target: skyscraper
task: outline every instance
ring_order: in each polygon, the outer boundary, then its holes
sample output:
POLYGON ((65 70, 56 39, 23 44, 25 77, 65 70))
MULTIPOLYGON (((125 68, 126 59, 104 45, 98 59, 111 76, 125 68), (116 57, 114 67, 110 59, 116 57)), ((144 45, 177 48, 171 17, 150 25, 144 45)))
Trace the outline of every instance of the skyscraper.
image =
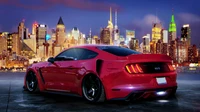
POLYGON ((188 45, 189 47, 191 44, 191 30, 189 24, 187 24, 183 25, 183 27, 181 29, 181 41, 186 41, 186 42, 188 45))
POLYGON ((168 43, 168 31, 167 30, 164 30, 162 31, 163 43, 168 43))
POLYGON ((113 41, 114 39, 113 38, 114 34, 113 36, 114 30, 114 29, 112 21, 112 8, 110 6, 110 20, 108 20, 108 24, 107 29, 109 30, 110 36, 110 43, 109 44, 113 45, 114 44, 113 41))
POLYGON ((0 33, 0 46, 1 44, 0 51, 0 55, 3 51, 7 51, 7 42, 8 32, 2 32, 4 33, 0 33))
POLYGON ((162 49, 161 53, 164 54, 168 55, 168 31, 166 30, 162 30, 162 40, 163 38, 162 43, 162 49))
POLYGON ((174 16, 173 11, 172 9, 171 23, 170 21, 169 28, 169 42, 168 40, 169 44, 169 56, 174 60, 172 61, 177 62, 178 56, 177 58, 178 54, 177 56, 178 53, 176 53, 177 51, 177 43, 176 38, 177 40, 176 27, 175 19, 174 16))
POLYGON ((15 52, 18 56, 20 53, 20 46, 19 48, 20 44, 20 39, 18 33, 12 33, 13 40, 12 38, 13 42, 13 50, 12 48, 13 52, 15 52))
POLYGON ((176 32, 177 34, 176 29, 176 25, 174 16, 173 11, 172 9, 171 23, 170 21, 169 28, 169 42, 172 41, 174 41, 177 37, 177 35, 176 32))
POLYGON ((109 45, 110 44, 110 40, 111 36, 110 33, 110 29, 106 28, 102 28, 104 29, 101 29, 100 38, 100 43, 103 44, 108 44, 109 45))
POLYGON ((156 42, 159 42, 157 41, 161 39, 161 38, 162 24, 160 23, 154 23, 152 29, 152 42, 158 43, 156 42))
POLYGON ((115 20, 114 33, 114 45, 119 45, 120 42, 119 38, 120 32, 118 28, 117 21, 117 9, 115 12, 115 20))
POLYGON ((144 54, 149 53, 150 53, 150 34, 145 35, 147 36, 143 36, 143 53, 146 53, 144 54))
POLYGON ((152 40, 150 46, 151 46, 150 49, 151 53, 156 54, 157 51, 156 50, 157 46, 156 48, 156 45, 159 40, 161 40, 162 36, 161 33, 162 35, 162 24, 160 23, 154 23, 152 29, 152 40))
POLYGON ((39 24, 36 29, 36 38, 37 42, 36 40, 37 44, 37 47, 42 46, 44 45, 42 44, 46 42, 47 29, 47 25, 41 24, 39 24))
POLYGON ((74 27, 71 32, 71 34, 77 42, 78 42, 78 41, 80 37, 80 33, 78 28, 76 27, 74 27))
POLYGON ((36 22, 35 21, 32 25, 32 35, 36 35, 36 30, 38 26, 38 23, 36 22))
POLYGON ((188 62, 193 63, 198 63, 197 50, 197 49, 196 45, 193 45, 189 47, 188 50, 188 62))
POLYGON ((61 17, 60 16, 58 23, 57 22, 56 33, 56 46, 62 46, 60 47, 64 46, 64 42, 66 38, 66 31, 64 23, 61 17))

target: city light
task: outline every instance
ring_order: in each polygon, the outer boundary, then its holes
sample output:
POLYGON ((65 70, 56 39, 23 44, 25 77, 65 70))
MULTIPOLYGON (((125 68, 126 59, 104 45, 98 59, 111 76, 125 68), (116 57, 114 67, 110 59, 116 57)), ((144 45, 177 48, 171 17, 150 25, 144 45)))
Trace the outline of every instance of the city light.
POLYGON ((51 38, 51 37, 48 33, 46 36, 46 40, 50 40, 51 38))
MULTIPOLYGON (((158 22, 154 22, 151 29, 151 32, 147 32, 144 36, 137 37, 137 30, 129 29, 120 30, 117 24, 117 12, 115 12, 115 27, 113 27, 112 14, 112 9, 110 9, 109 18, 107 27, 100 29, 99 35, 92 33, 92 28, 88 29, 88 34, 85 34, 80 31, 78 27, 74 27, 66 32, 65 26, 64 22, 61 16, 59 19, 55 29, 49 29, 47 26, 49 25, 41 24, 34 22, 32 25, 32 33, 29 33, 29 29, 25 25, 25 21, 20 22, 18 28, 18 32, 12 33, 8 32, 4 32, 0 33, 0 42, 1 46, 0 51, 6 51, 6 56, 10 58, 10 60, 16 59, 21 60, 16 57, 22 56, 26 60, 32 60, 40 58, 40 61, 43 61, 49 57, 53 57, 60 53, 64 49, 66 49, 73 46, 87 44, 98 44, 115 45, 124 47, 147 54, 151 53, 152 54, 162 54, 170 56, 173 61, 175 65, 183 64, 187 64, 189 67, 189 63, 200 63, 200 48, 195 45, 191 45, 191 30, 189 24, 184 24, 179 32, 177 30, 174 13, 171 16, 171 22, 168 22, 169 26, 167 31, 162 24, 158 22), (177 33, 180 32, 181 36, 177 39, 177 33), (16 52, 16 56, 9 56, 16 52), (126 32, 124 34, 119 32, 126 32)), ((31 63, 34 61, 30 61, 31 63)))
POLYGON ((45 25, 43 24, 38 25, 41 27, 45 27, 45 25))
POLYGON ((189 24, 187 24, 182 26, 185 28, 186 27, 189 27, 189 24))

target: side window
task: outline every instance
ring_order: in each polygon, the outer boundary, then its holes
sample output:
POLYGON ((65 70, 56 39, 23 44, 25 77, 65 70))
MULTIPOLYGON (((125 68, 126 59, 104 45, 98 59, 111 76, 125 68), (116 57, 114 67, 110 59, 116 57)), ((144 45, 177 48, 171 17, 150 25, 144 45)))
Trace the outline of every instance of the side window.
POLYGON ((95 58, 95 57, 99 54, 95 52, 90 50, 84 49, 82 49, 84 53, 81 57, 80 60, 83 60, 95 58))
POLYGON ((93 51, 81 48, 72 48, 70 49, 69 49, 61 53, 57 56, 56 57, 56 61, 70 60, 74 59, 75 60, 83 60, 95 58, 95 57, 99 54, 93 51))
MULTIPOLYGON (((73 49, 69 49, 61 53, 55 57, 56 61, 60 61, 67 60, 65 58, 75 58, 74 55, 74 49, 72 48, 73 49)), ((71 59, 69 59, 69 60, 70 60, 71 59)))

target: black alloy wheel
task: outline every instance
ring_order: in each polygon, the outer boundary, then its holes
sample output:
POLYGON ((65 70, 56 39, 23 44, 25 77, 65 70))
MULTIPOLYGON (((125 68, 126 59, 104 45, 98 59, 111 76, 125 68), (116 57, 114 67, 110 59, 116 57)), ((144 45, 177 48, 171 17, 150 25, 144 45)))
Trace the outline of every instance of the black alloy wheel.
POLYGON ((27 75, 26 79, 26 83, 27 89, 29 92, 34 93, 39 91, 37 78, 34 72, 29 72, 27 75))
POLYGON ((86 99, 91 102, 103 102, 105 99, 105 95, 103 86, 100 80, 97 76, 93 75, 89 75, 87 76, 83 79, 83 83, 82 88, 83 94, 86 99))

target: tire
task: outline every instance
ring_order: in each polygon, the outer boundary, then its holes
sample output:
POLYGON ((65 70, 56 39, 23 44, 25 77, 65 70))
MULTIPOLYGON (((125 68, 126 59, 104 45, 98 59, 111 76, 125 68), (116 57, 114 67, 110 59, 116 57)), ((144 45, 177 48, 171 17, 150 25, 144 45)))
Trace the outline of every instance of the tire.
POLYGON ((26 77, 26 89, 31 93, 38 93, 39 92, 38 81, 36 76, 34 72, 32 72, 32 71, 28 73, 26 77))
POLYGON ((105 93, 104 88, 100 80, 97 76, 93 75, 88 75, 84 77, 82 84, 82 92, 85 99, 90 102, 104 102, 106 98, 105 97, 105 93))

